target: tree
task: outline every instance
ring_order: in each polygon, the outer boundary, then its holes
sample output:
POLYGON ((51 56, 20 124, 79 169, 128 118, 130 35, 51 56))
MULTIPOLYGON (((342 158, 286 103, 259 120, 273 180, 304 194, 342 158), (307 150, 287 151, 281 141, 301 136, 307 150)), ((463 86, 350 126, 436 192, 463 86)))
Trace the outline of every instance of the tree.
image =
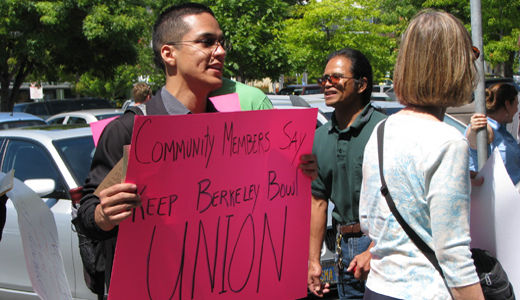
POLYGON ((365 54, 371 63, 374 71, 374 81, 384 78, 386 72, 392 70, 395 59, 395 41, 392 37, 393 27, 380 22, 381 11, 379 9, 379 1, 373 0, 324 0, 320 2, 311 1, 306 5, 297 5, 294 17, 286 21, 286 29, 283 34, 286 42, 286 47, 290 53, 289 60, 294 73, 308 72, 311 77, 317 77, 322 73, 326 57, 332 52, 346 47, 350 47, 359 50, 365 54))
POLYGON ((224 34, 230 42, 232 47, 226 58, 226 67, 229 75, 236 76, 242 80, 261 79, 267 77, 275 79, 288 70, 288 54, 279 37, 279 33, 283 30, 283 22, 287 15, 289 7, 285 1, 275 0, 256 1, 244 0, 220 0, 211 2, 211 7, 214 12, 224 34))
POLYGON ((146 19, 149 14, 145 6, 147 1, 122 0, 105 2, 94 0, 51 0, 47 1, 31 0, 5 0, 0 3, 0 13, 3 17, 0 21, 0 111, 11 111, 21 84, 30 73, 34 77, 52 81, 66 77, 73 78, 87 72, 102 78, 110 78, 113 74, 115 67, 127 63, 134 63, 137 57, 136 45, 138 38, 142 36, 147 24, 146 19), (12 89, 8 88, 12 82, 12 89))
MULTIPOLYGON (((485 61, 497 70, 498 74, 505 77, 512 77, 514 66, 518 66, 518 56, 517 54, 520 49, 518 43, 520 35, 520 0, 481 0, 482 14, 482 26, 485 61)), ((397 36, 401 35, 412 17, 422 9, 427 8, 441 9, 454 15, 460 19, 465 25, 468 30, 471 31, 471 22, 470 1, 448 0, 402 0, 398 2, 394 0, 386 0, 382 2, 382 10, 384 13, 382 17, 383 22, 390 24, 396 24, 396 32, 397 36)))
POLYGON ((485 60, 502 76, 507 77, 512 77, 514 65, 518 68, 518 60, 520 29, 520 0, 483 0, 482 6, 483 34, 485 60))

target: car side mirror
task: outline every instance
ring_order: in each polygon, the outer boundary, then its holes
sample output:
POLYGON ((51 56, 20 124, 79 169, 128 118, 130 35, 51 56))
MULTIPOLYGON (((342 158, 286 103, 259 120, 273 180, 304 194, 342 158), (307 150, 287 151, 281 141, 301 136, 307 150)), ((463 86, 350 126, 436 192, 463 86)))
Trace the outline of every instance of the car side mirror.
POLYGON ((52 179, 29 179, 24 181, 24 185, 25 184, 30 188, 38 195, 41 197, 45 196, 51 193, 55 190, 56 184, 54 180, 52 179))

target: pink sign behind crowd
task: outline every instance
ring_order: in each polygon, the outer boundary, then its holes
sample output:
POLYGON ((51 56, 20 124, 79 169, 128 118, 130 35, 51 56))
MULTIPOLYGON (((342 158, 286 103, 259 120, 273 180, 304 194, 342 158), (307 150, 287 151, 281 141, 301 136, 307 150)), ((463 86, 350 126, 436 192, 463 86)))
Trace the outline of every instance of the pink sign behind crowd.
POLYGON ((93 138, 95 147, 97 147, 97 144, 102 133, 105 127, 113 120, 117 118, 118 117, 112 117, 110 118, 104 119, 99 121, 93 122, 89 124, 91 128, 93 138))
POLYGON ((230 93, 232 94, 228 94, 217 96, 211 97, 209 98, 212 102, 216 109, 220 112, 228 112, 241 111, 241 108, 238 94, 236 93, 230 93))
POLYGON ((307 296, 306 286, 309 234, 310 202, 310 179, 302 174, 298 167, 300 155, 311 152, 317 113, 317 109, 298 109, 205 114, 197 114, 186 116, 136 116, 126 180, 137 183, 143 206, 133 211, 132 217, 124 221, 120 227, 109 295, 110 299, 293 299, 307 296))

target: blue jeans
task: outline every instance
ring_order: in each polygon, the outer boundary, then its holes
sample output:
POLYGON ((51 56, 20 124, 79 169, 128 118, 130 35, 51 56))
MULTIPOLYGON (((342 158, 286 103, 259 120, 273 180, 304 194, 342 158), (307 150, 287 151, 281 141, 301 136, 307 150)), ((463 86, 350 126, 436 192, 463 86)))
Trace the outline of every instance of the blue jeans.
POLYGON ((368 288, 366 288, 365 295, 363 299, 364 300, 398 300, 400 299, 396 298, 380 294, 372 291, 368 288))
POLYGON ((364 281, 355 280, 353 273, 346 271, 352 259, 357 255, 363 252, 367 249, 371 242, 370 238, 364 235, 360 237, 343 237, 341 241, 341 252, 343 264, 343 268, 338 271, 338 295, 341 300, 354 299, 363 299, 365 289, 365 285, 364 281))

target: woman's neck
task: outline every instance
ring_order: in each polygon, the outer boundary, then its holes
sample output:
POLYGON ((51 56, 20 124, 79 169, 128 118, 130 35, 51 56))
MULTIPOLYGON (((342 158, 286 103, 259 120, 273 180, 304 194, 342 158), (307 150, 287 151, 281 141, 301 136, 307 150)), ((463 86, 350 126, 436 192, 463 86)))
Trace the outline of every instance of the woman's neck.
POLYGON ((444 118, 444 116, 446 109, 445 107, 429 106, 407 105, 406 107, 402 109, 400 113, 404 114, 413 115, 417 116, 418 117, 440 121, 442 122, 444 118))

